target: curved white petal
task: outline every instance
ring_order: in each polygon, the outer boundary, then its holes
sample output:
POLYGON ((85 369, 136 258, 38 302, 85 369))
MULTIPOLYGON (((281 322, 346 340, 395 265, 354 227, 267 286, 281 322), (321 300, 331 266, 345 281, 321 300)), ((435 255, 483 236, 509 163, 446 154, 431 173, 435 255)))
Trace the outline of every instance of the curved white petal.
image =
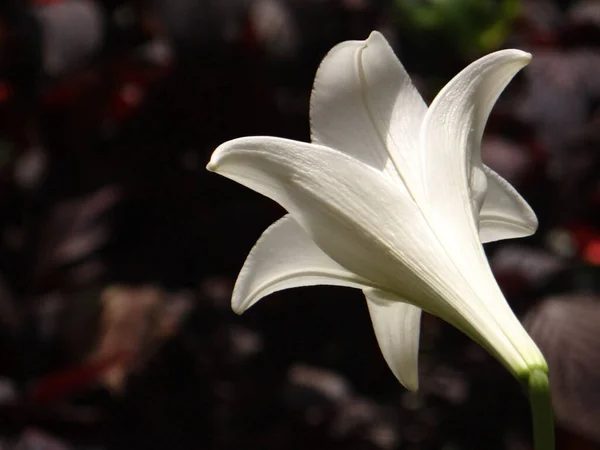
POLYGON ((362 289, 369 283, 339 265, 320 250, 302 228, 287 214, 268 228, 261 236, 250 252, 238 277, 232 294, 232 308, 238 315, 242 313, 264 297, 274 292, 295 287, 318 285, 331 285, 351 287, 362 289))
MULTIPOLYGON (((503 50, 484 57, 471 64, 448 83, 434 100, 427 113, 421 132, 423 166, 427 204, 424 211, 451 258, 466 270, 472 271, 474 267, 488 267, 479 239, 477 218, 487 191, 487 178, 481 161, 480 144, 485 124, 496 99, 516 72, 530 60, 530 54, 515 50, 503 50)), ((482 285, 490 285, 489 278, 482 285)))
POLYGON ((396 377, 407 389, 415 392, 418 388, 418 355, 420 331, 421 309, 405 302, 402 298, 396 297, 386 292, 374 289, 365 289, 364 291, 377 341, 384 357, 390 368, 396 377))
POLYGON ((480 151, 481 137, 490 112, 498 97, 515 74, 530 61, 531 55, 517 50, 502 50, 486 56, 474 62, 452 79, 435 98, 426 115, 421 132, 423 167, 429 214, 437 219, 438 223, 445 222, 438 230, 447 237, 454 257, 463 254, 465 244, 479 246, 479 242, 471 237, 478 231, 474 214, 479 212, 487 190, 487 177, 483 170, 480 151))
POLYGON ((402 178, 411 191, 421 188, 418 148, 418 133, 427 109, 426 105, 412 83, 408 75, 383 36, 377 32, 373 32, 366 41, 346 41, 334 47, 323 60, 316 74, 310 107, 312 142, 337 149, 350 155, 373 167, 384 171, 395 179, 402 178))
MULTIPOLYGON (((485 346, 515 373, 525 370, 527 366, 518 346, 511 342, 509 335, 521 326, 512 314, 497 319, 493 312, 483 306, 482 299, 465 280, 464 275, 473 271, 479 273, 477 268, 468 268, 465 274, 459 272, 442 247, 410 195, 378 171, 345 154, 326 147, 271 137, 249 137, 226 142, 213 153, 208 169, 234 180, 280 203, 307 233, 319 248, 337 263, 371 282, 371 287, 391 292, 440 317, 454 325, 485 346)), ((481 293, 487 295, 491 291, 486 288, 481 293)), ((488 285, 490 280, 477 280, 488 285)))
POLYGON ((424 294, 422 289, 428 289, 441 281, 432 280, 428 283, 433 273, 432 266, 440 266, 439 278, 446 278, 446 266, 442 265, 434 238, 425 220, 410 196, 380 172, 341 152, 322 146, 272 137, 250 137, 232 140, 221 145, 213 154, 208 168, 273 199, 284 207, 323 251, 348 270, 383 286, 394 286, 397 294, 412 297, 424 294))
POLYGON ((538 224, 536 215, 527 203, 510 184, 487 166, 482 166, 487 178, 487 192, 479 216, 479 235, 482 243, 491 242, 506 239, 523 237, 532 235, 536 231, 538 224))
POLYGON ((478 237, 478 224, 477 217, 486 195, 488 180, 481 161, 480 145, 484 127, 495 101, 515 74, 531 60, 531 54, 516 50, 502 50, 486 56, 474 62, 452 79, 437 96, 428 110, 421 132, 423 165, 427 203, 424 212, 448 255, 461 273, 468 274, 469 283, 491 315, 502 328, 511 331, 507 334, 515 347, 529 364, 543 364, 543 358, 515 317, 503 296, 492 274, 478 237))

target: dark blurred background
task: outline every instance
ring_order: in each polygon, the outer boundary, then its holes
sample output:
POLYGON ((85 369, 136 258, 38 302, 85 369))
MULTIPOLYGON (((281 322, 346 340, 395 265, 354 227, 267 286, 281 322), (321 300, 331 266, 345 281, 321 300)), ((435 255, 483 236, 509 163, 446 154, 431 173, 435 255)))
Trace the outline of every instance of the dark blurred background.
POLYGON ((247 253, 261 232, 284 212, 277 205, 234 183, 204 170, 213 148, 230 138, 261 133, 308 141, 308 103, 314 72, 325 53, 340 40, 365 39, 373 28, 385 33, 427 101, 457 72, 480 55, 506 46, 532 51, 534 59, 501 98, 489 122, 483 144, 484 160, 519 189, 538 214, 541 229, 533 237, 490 245, 487 249, 500 285, 549 360, 558 425, 558 449, 600 449, 600 152, 600 1, 587 0, 1 0, 0 11, 0 449, 36 450, 113 449, 298 449, 391 450, 531 449, 530 422, 526 394, 500 365, 454 329, 431 316, 423 317, 419 393, 409 393, 398 384, 380 355, 361 293, 341 288, 296 289, 273 295, 240 318, 228 307, 232 285, 247 253))

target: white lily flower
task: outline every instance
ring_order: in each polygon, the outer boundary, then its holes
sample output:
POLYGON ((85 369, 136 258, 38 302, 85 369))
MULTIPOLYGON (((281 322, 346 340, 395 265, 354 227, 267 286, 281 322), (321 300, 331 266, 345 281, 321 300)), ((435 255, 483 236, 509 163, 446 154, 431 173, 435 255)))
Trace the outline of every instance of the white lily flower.
POLYGON ((481 243, 530 235, 538 228, 535 214, 508 182, 482 164, 480 150, 483 129, 495 101, 513 76, 532 59, 529 54, 518 50, 501 50, 475 61, 449 82, 428 108, 382 34, 374 31, 366 41, 347 41, 336 46, 325 57, 316 75, 310 108, 312 144, 272 137, 245 137, 226 142, 216 149, 207 168, 275 200, 290 213, 266 230, 248 256, 235 285, 231 307, 240 314, 268 294, 287 288, 322 284, 355 287, 364 291, 379 346, 390 368, 401 383, 412 391, 418 388, 417 365, 421 309, 446 320, 486 348, 518 378, 525 378, 535 368, 548 371, 543 357, 510 308, 493 277, 481 243))

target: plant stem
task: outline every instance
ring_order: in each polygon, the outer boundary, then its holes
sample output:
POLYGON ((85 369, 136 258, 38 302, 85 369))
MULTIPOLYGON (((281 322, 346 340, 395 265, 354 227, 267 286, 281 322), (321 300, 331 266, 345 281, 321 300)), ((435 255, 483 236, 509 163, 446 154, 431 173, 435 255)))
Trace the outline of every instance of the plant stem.
POLYGON ((529 376, 528 384, 530 401, 532 416, 534 444, 535 450, 555 450, 555 436, 553 411, 551 399, 550 387, 547 373, 540 369, 534 369, 529 376))

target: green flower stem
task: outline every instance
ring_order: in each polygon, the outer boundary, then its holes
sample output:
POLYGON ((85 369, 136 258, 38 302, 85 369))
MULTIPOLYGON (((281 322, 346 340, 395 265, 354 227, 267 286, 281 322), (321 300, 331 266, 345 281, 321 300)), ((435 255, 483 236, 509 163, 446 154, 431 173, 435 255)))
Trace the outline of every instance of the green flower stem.
POLYGON ((555 436, 553 410, 551 399, 550 387, 547 373, 540 369, 534 369, 531 373, 528 380, 528 384, 532 416, 533 428, 534 446, 535 450, 555 450, 555 436))

